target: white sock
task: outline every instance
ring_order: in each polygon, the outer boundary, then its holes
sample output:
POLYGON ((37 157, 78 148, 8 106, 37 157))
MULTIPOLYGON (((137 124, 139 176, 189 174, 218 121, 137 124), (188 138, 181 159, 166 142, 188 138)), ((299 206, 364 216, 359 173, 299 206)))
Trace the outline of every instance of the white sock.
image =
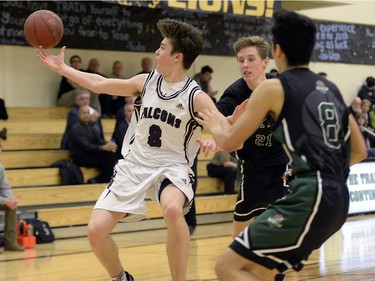
POLYGON ((128 280, 124 271, 122 269, 122 271, 118 276, 111 278, 111 281, 128 281, 128 280))

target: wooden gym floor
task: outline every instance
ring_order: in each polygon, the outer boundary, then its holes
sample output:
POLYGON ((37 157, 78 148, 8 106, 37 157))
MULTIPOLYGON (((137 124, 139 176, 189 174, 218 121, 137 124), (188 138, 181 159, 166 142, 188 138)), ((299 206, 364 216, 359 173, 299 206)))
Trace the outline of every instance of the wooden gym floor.
MULTIPOLYGON (((375 215, 350 216, 342 229, 332 237, 318 250, 313 253, 304 269, 300 273, 288 272, 285 281, 351 281, 355 280, 368 281, 375 281, 375 215)), ((36 249, 29 249, 24 252, 5 252, 0 255, 0 280, 12 281, 16 280, 23 281, 76 281, 109 281, 108 277, 90 249, 86 238, 76 238, 72 239, 59 239, 49 244, 38 244, 36 249)), ((117 234, 113 235, 118 244, 121 258, 127 269, 140 281, 171 281, 165 250, 165 229, 117 234)), ((196 232, 192 237, 187 280, 192 281, 205 281, 218 280, 215 276, 213 269, 217 257, 227 246, 230 242, 231 223, 222 223, 207 225, 198 225, 196 232)))

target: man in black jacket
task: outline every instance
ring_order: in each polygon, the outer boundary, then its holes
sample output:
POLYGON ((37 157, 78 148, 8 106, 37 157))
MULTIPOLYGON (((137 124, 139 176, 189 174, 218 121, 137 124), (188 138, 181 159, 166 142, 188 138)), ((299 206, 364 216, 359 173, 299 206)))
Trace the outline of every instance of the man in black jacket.
POLYGON ((88 183, 108 183, 110 180, 113 172, 113 168, 117 160, 116 157, 116 153, 117 145, 112 142, 107 142, 101 137, 99 132, 90 121, 90 107, 86 105, 79 108, 79 118, 80 122, 76 123, 71 129, 71 133, 70 146, 69 150, 74 163, 79 166, 90 167, 96 167, 100 169, 100 173, 96 178, 89 179, 88 183))

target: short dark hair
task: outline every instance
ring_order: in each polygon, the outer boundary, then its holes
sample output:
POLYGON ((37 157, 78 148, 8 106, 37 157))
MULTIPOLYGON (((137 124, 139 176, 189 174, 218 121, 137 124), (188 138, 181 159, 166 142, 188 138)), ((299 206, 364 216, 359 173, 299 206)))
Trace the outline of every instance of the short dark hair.
POLYGON ((310 18, 292 11, 281 10, 274 13, 273 17, 274 21, 271 31, 273 36, 273 48, 275 48, 276 44, 279 44, 283 52, 285 53, 288 65, 293 66, 301 65, 309 63, 315 46, 317 28, 314 22, 310 18))
POLYGON ((178 52, 183 54, 183 66, 185 69, 189 69, 194 61, 203 50, 204 42, 202 32, 197 28, 187 23, 182 22, 177 20, 166 18, 158 21, 157 26, 158 29, 164 37, 169 39, 171 43, 172 47, 172 54, 178 52))
POLYGON ((74 59, 79 59, 79 62, 81 62, 81 57, 77 55, 74 55, 70 57, 70 63, 72 63, 74 59))
POLYGON ((208 73, 206 72, 210 73, 213 73, 213 69, 209 66, 207 65, 201 68, 201 74, 208 73))
POLYGON ((328 76, 326 72, 318 72, 320 73, 316 73, 321 76, 326 77, 328 76))
POLYGON ((375 78, 371 76, 370 76, 366 78, 366 83, 367 87, 373 87, 375 84, 375 78))

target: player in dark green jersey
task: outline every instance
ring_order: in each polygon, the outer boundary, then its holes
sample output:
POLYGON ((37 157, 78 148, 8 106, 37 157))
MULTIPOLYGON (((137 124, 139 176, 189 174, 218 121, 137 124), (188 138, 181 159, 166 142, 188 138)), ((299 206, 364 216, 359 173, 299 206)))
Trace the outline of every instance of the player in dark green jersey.
POLYGON ((238 236, 219 259, 215 269, 220 280, 236 281, 247 280, 272 280, 276 274, 291 268, 298 270, 302 269, 304 263, 313 250, 318 248, 332 235, 341 228, 347 217, 349 202, 346 180, 350 166, 367 157, 365 144, 358 127, 335 84, 309 70, 308 66, 315 44, 316 26, 310 19, 297 13, 288 11, 281 11, 274 14, 274 23, 272 28, 273 42, 272 52, 278 69, 281 73, 277 78, 264 81, 253 92, 248 102, 239 108, 231 125, 224 116, 217 112, 207 110, 199 113, 200 118, 196 120, 214 136, 216 144, 224 150, 231 151, 238 147, 253 134, 267 115, 271 116, 275 122, 272 128, 274 138, 282 144, 293 165, 293 173, 290 179, 290 194, 272 204, 248 227, 238 236))

